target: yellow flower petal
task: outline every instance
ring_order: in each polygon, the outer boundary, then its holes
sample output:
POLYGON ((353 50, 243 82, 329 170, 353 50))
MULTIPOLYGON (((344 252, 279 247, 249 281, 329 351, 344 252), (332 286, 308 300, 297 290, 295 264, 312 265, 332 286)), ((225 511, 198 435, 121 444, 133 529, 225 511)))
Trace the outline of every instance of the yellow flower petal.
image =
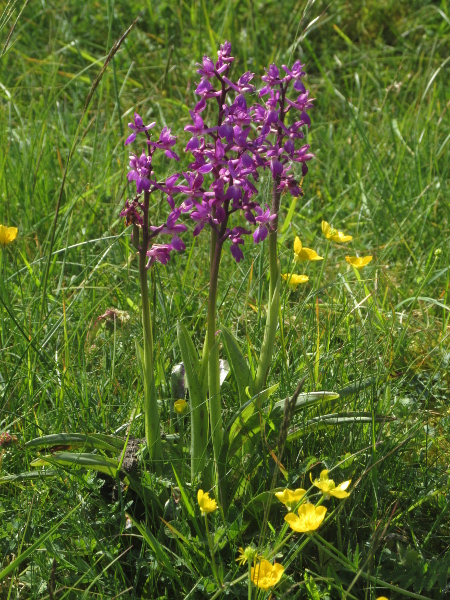
POLYGON ((311 504, 302 504, 298 511, 298 516, 293 513, 289 513, 285 516, 285 520, 294 531, 301 533, 306 533, 314 531, 318 528, 324 519, 326 514, 327 508, 323 506, 316 507, 311 504))
POLYGON ((308 261, 316 261, 323 260, 323 257, 318 256, 317 252, 311 249, 303 247, 300 239, 296 236, 294 243, 294 254, 295 252, 294 260, 295 262, 308 261))
POLYGON ((359 269, 362 268, 372 261, 373 257, 373 256, 360 257, 356 257, 346 256, 345 259, 348 263, 355 267, 359 269))
POLYGON ((2 225, 0 225, 0 245, 5 246, 9 244, 15 240, 17 236, 19 230, 15 227, 9 227, 2 225))
POLYGON ((339 499, 342 499, 347 497, 351 494, 345 491, 349 486, 351 482, 351 479, 340 484, 333 489, 329 491, 329 494, 339 499))
POLYGON ((297 235, 294 241, 294 250, 295 254, 299 254, 302 250, 302 245, 301 241, 297 235))
POLYGON ((188 405, 187 401, 183 399, 180 399, 174 402, 174 409, 176 413, 181 414, 179 415, 184 414, 187 410, 188 405))
POLYGON ((349 487, 351 480, 346 481, 336 486, 334 480, 328 478, 328 470, 323 470, 320 474, 320 478, 313 481, 310 473, 310 478, 314 486, 318 487, 322 492, 324 494, 333 496, 337 498, 342 499, 347 497, 351 494, 345 491, 349 487))
POLYGON ((275 586, 280 580, 284 572, 284 568, 281 564, 277 563, 273 565, 268 561, 263 558, 256 566, 251 568, 251 581, 258 587, 264 590, 267 590, 275 586))
POLYGON ((201 512, 203 516, 214 511, 218 508, 216 501, 209 497, 209 493, 205 493, 203 490, 199 489, 197 497, 199 506, 201 512))
POLYGON ((349 241, 353 239, 353 237, 349 235, 345 235, 342 231, 339 231, 331 227, 326 221, 322 221, 321 227, 323 234, 328 240, 341 243, 344 242, 349 241))
POLYGON ((282 278, 288 282, 289 287, 295 291, 297 289, 298 285, 307 282, 309 279, 309 277, 305 275, 299 275, 288 273, 286 274, 282 274, 282 278))
POLYGON ((275 495, 279 501, 286 505, 289 509, 293 509, 297 505, 301 499, 306 493, 306 490, 302 489, 303 488, 299 488, 295 490, 286 489, 281 492, 277 492, 275 495))
POLYGON ((321 225, 322 232, 325 237, 328 238, 329 233, 331 229, 330 225, 326 222, 327 221, 322 220, 321 225))

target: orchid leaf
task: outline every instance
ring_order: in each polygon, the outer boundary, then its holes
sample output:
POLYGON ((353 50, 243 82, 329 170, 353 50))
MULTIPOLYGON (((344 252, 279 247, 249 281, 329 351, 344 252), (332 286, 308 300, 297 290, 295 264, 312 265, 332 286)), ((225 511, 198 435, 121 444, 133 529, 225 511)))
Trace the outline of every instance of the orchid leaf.
POLYGON ((255 392, 259 391, 264 387, 272 360, 273 350, 275 346, 275 340, 278 323, 280 299, 280 273, 278 273, 278 277, 272 298, 269 299, 269 304, 265 329, 263 341, 258 362, 257 370, 255 378, 254 387, 255 392))
POLYGON ((33 471, 0 477, 0 485, 6 483, 13 483, 31 479, 32 480, 48 477, 55 477, 60 475, 60 471, 56 470, 47 469, 42 471, 33 471))
MULTIPOLYGON (((296 402, 295 411, 309 407, 326 401, 330 401, 335 400, 340 398, 340 394, 336 392, 324 391, 320 391, 316 392, 311 392, 300 394, 299 395, 296 402)), ((273 410, 281 408, 284 412, 285 399, 274 404, 273 410)))
MULTIPOLYGON (((119 464, 117 460, 108 458, 94 454, 82 453, 76 453, 60 452, 40 458, 38 458, 31 462, 30 466, 35 467, 40 467, 49 465, 54 466, 70 467, 75 466, 97 471, 115 478, 117 473, 119 464)), ((127 485, 130 482, 126 476, 122 479, 127 485)))
POLYGON ((26 443, 24 447, 37 449, 44 448, 50 448, 55 446, 88 447, 106 450, 116 452, 123 449, 125 442, 124 438, 102 434, 59 433, 61 434, 53 434, 33 439, 26 443))
MULTIPOLYGON (((331 426, 336 426, 354 424, 363 424, 372 423, 372 413, 366 412, 345 412, 343 413, 333 413, 312 418, 301 425, 298 429, 292 428, 289 432, 287 438, 289 442, 310 432, 311 430, 316 431, 331 426)), ((392 417, 378 416, 375 419, 376 422, 384 422, 387 420, 392 420, 392 417)))
POLYGON ((137 360, 139 367, 142 380, 144 377, 144 351, 142 347, 138 342, 136 339, 135 343, 137 360))
POLYGON ((232 373, 237 385, 241 405, 246 402, 246 387, 253 389, 253 382, 250 370, 246 360, 241 351, 234 337, 226 328, 222 327, 222 333, 226 355, 227 355, 232 373))
POLYGON ((345 387, 341 389, 338 393, 341 398, 347 397, 355 394, 360 392, 369 387, 377 380, 373 377, 369 377, 364 379, 358 380, 351 383, 345 387))
POLYGON ((200 371, 200 363, 192 341, 186 329, 182 323, 178 321, 177 326, 177 336, 185 371, 190 400, 191 432, 191 476, 192 480, 201 472, 205 465, 208 433, 208 414, 206 397, 203 391, 203 387, 199 377, 200 371))

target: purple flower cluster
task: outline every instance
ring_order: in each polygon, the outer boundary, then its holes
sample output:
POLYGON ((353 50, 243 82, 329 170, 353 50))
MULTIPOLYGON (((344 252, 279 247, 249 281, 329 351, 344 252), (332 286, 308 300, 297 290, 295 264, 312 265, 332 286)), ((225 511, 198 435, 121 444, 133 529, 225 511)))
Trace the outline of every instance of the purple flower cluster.
MULTIPOLYGON (((148 150, 139 156, 131 155, 128 179, 136 182, 138 196, 144 191, 144 198, 157 190, 166 195, 171 211, 166 223, 159 226, 149 226, 149 240, 159 234, 173 235, 170 244, 156 244, 148 251, 149 265, 156 261, 166 264, 171 250, 180 251, 185 246, 177 235, 187 228, 177 222, 181 214, 188 214, 195 224, 192 235, 197 236, 207 224, 217 231, 219 245, 229 240, 233 257, 238 263, 243 257, 244 236, 253 234, 254 243, 262 242, 276 225, 280 195, 285 191, 296 197, 302 194, 301 185, 290 171, 295 163, 301 164, 302 176, 307 174, 307 162, 315 156, 309 152, 309 146, 298 143, 304 137, 302 127, 311 125, 307 111, 313 103, 302 81, 305 74, 301 62, 297 61, 290 69, 282 64, 282 72, 272 63, 262 78, 264 86, 258 91, 258 102, 248 103, 246 94, 256 95, 252 72, 245 72, 236 80, 230 77, 234 60, 229 41, 220 46, 216 63, 205 55, 197 71, 201 78, 195 90, 200 99, 190 113, 192 123, 184 128, 191 136, 184 150, 194 157, 187 172, 172 175, 162 185, 152 178, 152 157, 157 148, 163 150, 168 158, 180 159, 172 149, 175 139, 165 127, 157 142, 152 142, 149 131, 155 123, 145 126, 139 114, 129 126, 133 132, 126 141, 126 145, 135 140, 137 133, 146 133, 148 150), (257 182, 263 173, 271 174, 274 193, 279 202, 272 201, 272 209, 258 201, 257 182), (206 123, 202 115, 209 101, 217 106, 217 118, 214 124, 206 123), (248 226, 229 226, 230 216, 239 211, 248 226), (174 197, 180 195, 179 207, 175 206, 174 197), (288 114, 297 112, 296 116, 288 122, 288 114)), ((138 197, 128 202, 121 214, 131 223, 142 227, 147 217, 138 197)))
POLYGON ((147 268, 157 261, 166 265, 173 250, 179 252, 185 249, 184 242, 180 239, 179 234, 187 230, 186 225, 177 222, 181 214, 181 209, 176 207, 173 196, 181 191, 180 187, 175 184, 180 177, 177 173, 171 176, 163 183, 158 183, 154 177, 152 166, 153 155, 158 150, 163 150, 167 157, 179 160, 178 156, 172 149, 176 142, 176 137, 171 135, 171 129, 164 127, 157 142, 152 141, 149 131, 156 123, 145 126, 141 117, 135 113, 133 122, 128 124, 133 133, 127 138, 125 145, 135 141, 137 133, 145 133, 147 138, 147 153, 144 149, 140 156, 131 153, 129 165, 130 169, 127 176, 129 181, 135 181, 137 196, 131 200, 127 200, 125 206, 120 215, 125 217, 127 225, 135 225, 143 230, 142 246, 148 258, 147 268), (159 190, 165 196, 170 208, 170 212, 166 222, 157 226, 150 224, 149 218, 150 196, 159 190), (169 244, 162 244, 152 243, 157 236, 165 234, 172 236, 169 244), (144 194, 142 202, 142 191, 144 194))

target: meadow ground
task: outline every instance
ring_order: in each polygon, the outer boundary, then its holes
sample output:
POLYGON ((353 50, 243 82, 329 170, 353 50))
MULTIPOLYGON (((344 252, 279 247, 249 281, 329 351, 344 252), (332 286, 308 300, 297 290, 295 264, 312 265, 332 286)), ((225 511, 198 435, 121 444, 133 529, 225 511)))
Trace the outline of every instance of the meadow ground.
MULTIPOLYGON (((304 198, 282 197, 280 248, 283 273, 290 269, 295 235, 327 259, 305 268, 310 282, 283 296, 269 384, 280 383, 272 399, 282 401, 305 375, 307 390, 346 390, 338 405, 318 406, 308 414, 308 430, 286 446, 280 470, 270 451, 270 420, 266 423, 267 435, 254 439, 243 469, 249 483, 225 519, 211 514, 220 577, 229 582, 246 573, 235 561, 239 547, 253 543, 272 548, 283 520, 278 506, 265 511, 263 501, 277 471, 277 486, 309 487, 309 473, 335 467, 335 480, 353 479, 354 488, 346 502, 331 501, 337 516, 300 552, 296 536, 276 554, 287 570, 272 598, 450 598, 449 458, 450 454, 450 311, 449 92, 450 12, 446 0, 270 1, 207 0, 15 2, 0 2, 0 223, 19 228, 16 241, 2 249, 0 293, 0 598, 208 598, 216 590, 203 528, 192 519, 196 495, 186 482, 187 462, 167 449, 170 459, 157 483, 147 475, 149 488, 184 492, 163 516, 173 529, 163 526, 157 508, 90 470, 55 467, 46 472, 29 466, 39 453, 24 444, 40 436, 60 432, 114 433, 142 410, 142 383, 135 342, 142 339, 137 261, 120 212, 130 189, 126 179, 129 149, 123 146, 133 111, 180 133, 180 151, 188 138, 182 133, 195 97, 195 63, 228 38, 241 69, 261 73, 270 62, 290 64, 299 57, 307 70, 306 84, 315 100, 308 140, 316 156, 304 181, 304 198), (353 236, 352 246, 329 245, 320 232, 323 218, 353 236), (328 427, 310 424, 323 413, 371 413, 370 423, 353 418, 328 427), (368 266, 356 273, 343 259, 348 252, 374 255, 368 266), (102 74, 101 69, 112 46, 139 14, 140 18, 102 74), (116 319, 97 321, 109 308, 118 310, 116 319)), ((208 241, 201 237, 187 240, 187 250, 154 272, 155 373, 163 427, 167 423, 171 369, 181 361, 175 323, 181 318, 199 349, 205 330, 205 309, 208 293, 208 241)), ((256 360, 262 340, 267 304, 267 248, 246 243, 245 259, 237 265, 226 251, 219 280, 218 321, 235 333, 250 364, 256 360)), ((231 415, 238 404, 235 381, 229 375, 222 388, 225 415, 231 415)), ((227 598, 249 597, 245 579, 227 590, 227 598)), ((143 419, 136 418, 130 435, 143 438, 143 419)), ((263 599, 269 594, 254 587, 250 597, 263 599)), ((160 160, 161 170, 176 168, 160 160)))

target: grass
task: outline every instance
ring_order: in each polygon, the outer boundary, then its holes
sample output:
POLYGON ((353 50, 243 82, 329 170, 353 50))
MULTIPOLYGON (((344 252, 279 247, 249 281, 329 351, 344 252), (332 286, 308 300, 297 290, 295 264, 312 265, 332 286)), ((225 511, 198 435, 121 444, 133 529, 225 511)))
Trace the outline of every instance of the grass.
MULTIPOLYGON (((447 80, 450 15, 446 1, 314 2, 162 1, 158 3, 108 0, 104 2, 6 3, 1 4, 0 117, 0 223, 19 227, 18 241, 2 252, 0 299, 0 431, 17 435, 18 443, 3 447, 0 456, 2 477, 29 472, 36 452, 24 448, 25 442, 42 435, 62 432, 113 433, 140 413, 143 391, 134 341, 141 339, 137 262, 119 212, 128 193, 126 178, 128 151, 122 146, 132 110, 182 131, 194 98, 195 62, 229 38, 241 67, 260 72, 270 62, 284 63, 298 57, 307 64, 307 84, 316 99, 308 141, 316 155, 304 184, 305 196, 293 205, 283 198, 281 249, 283 272, 290 270, 294 235, 328 259, 309 268, 310 284, 282 298, 282 318, 269 383, 280 383, 275 400, 283 400, 306 374, 308 390, 338 390, 369 378, 372 384, 347 398, 338 410, 364 411, 396 419, 313 430, 288 446, 282 459, 290 487, 309 487, 309 473, 339 465, 333 474, 338 482, 349 476, 357 483, 349 500, 338 506, 338 517, 319 534, 342 554, 330 556, 312 542, 300 553, 295 538, 279 552, 288 576, 273 597, 306 598, 446 597, 450 579, 448 472, 450 444, 449 346, 449 129, 447 80), (371 264, 357 275, 343 259, 351 247, 328 246, 319 231, 322 218, 354 236, 351 251, 375 256, 371 264), (100 78, 88 106, 85 102, 113 45, 140 13, 140 18, 100 78), (109 307, 123 311, 115 322, 96 323, 109 307), (403 589, 401 594, 376 583, 378 579, 403 589), (342 556, 353 564, 354 571, 342 565, 342 556)), ((185 486, 186 464, 173 453, 175 471, 168 465, 161 481, 147 480, 148 488, 172 492, 163 512, 138 502, 131 492, 111 491, 106 482, 91 471, 61 469, 58 476, 0 481, 0 572, 22 555, 23 561, 0 581, 0 598, 207 598, 214 586, 202 524, 192 517, 196 491, 185 486), (160 523, 159 515, 187 540, 160 523)), ((175 322, 181 317, 199 348, 204 332, 208 277, 206 237, 198 239, 179 257, 155 273, 156 376, 163 424, 167 425, 171 368, 180 361, 175 322)), ((254 362, 262 340, 266 298, 267 252, 248 244, 244 261, 237 265, 225 254, 219 285, 219 322, 237 335, 242 350, 254 362)), ((237 503, 227 521, 211 514, 219 571, 233 579, 243 574, 234 562, 238 547, 257 541, 264 526, 266 542, 273 548, 282 524, 281 512, 273 507, 265 522, 260 508, 237 503)), ((267 453, 277 442, 266 423, 267 437, 255 439, 243 469, 253 480, 245 503, 269 489, 276 463, 267 453)), ((229 417, 237 405, 235 383, 228 377, 222 389, 229 417)), ((130 435, 143 438, 143 418, 135 418, 130 435)), ((246 597, 246 581, 228 591, 229 597, 246 597)), ((333 411, 325 406, 311 416, 333 411)))

